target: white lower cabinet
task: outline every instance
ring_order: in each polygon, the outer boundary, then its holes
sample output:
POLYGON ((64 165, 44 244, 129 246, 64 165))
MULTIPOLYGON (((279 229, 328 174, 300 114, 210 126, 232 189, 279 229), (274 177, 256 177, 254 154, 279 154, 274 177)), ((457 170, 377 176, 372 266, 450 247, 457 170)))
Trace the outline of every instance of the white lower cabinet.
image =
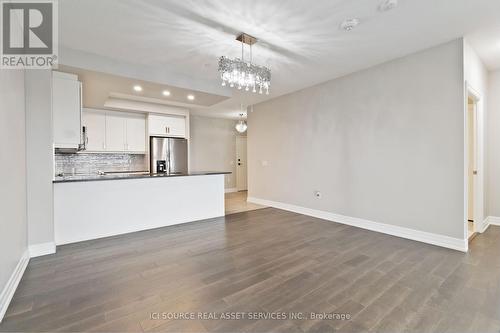
POLYGON ((83 116, 83 125, 86 128, 87 140, 86 152, 122 152, 147 153, 146 138, 146 120, 145 115, 139 114, 91 109, 84 109, 83 116))

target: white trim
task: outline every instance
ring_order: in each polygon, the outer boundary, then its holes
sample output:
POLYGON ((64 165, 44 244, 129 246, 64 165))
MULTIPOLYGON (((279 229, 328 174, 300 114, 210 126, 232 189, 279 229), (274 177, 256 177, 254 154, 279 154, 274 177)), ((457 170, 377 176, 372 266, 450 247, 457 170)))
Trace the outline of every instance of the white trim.
POLYGON ((488 218, 489 225, 500 226, 500 217, 490 216, 488 218))
POLYGON ((30 257, 29 256, 29 252, 30 251, 26 250, 20 259, 17 265, 7 283, 2 291, 0 295, 0 322, 2 321, 4 316, 13 297, 19 283, 29 262, 30 257))
POLYGON ((496 226, 500 226, 500 217, 490 216, 488 216, 483 222, 480 233, 484 233, 487 230, 490 225, 496 226))
POLYGON ((225 193, 231 193, 238 192, 238 189, 236 188, 226 188, 225 191, 225 193))
POLYGON ((29 252, 30 258, 34 258, 37 257, 56 253, 56 246, 54 242, 47 242, 49 243, 45 243, 30 245, 29 248, 29 252))
POLYGON ((468 245, 467 240, 411 229, 372 221, 333 213, 289 204, 252 197, 248 197, 247 201, 253 203, 272 207, 318 218, 330 221, 353 226, 373 231, 413 240, 452 249, 467 253, 468 245))

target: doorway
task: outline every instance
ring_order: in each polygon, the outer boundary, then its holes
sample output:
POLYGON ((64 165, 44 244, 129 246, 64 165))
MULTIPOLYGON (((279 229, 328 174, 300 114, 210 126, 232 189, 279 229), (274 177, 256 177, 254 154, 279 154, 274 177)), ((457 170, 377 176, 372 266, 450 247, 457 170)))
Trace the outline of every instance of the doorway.
POLYGON ((264 208, 264 206, 247 202, 247 189, 248 185, 247 176, 247 136, 236 136, 236 188, 237 192, 226 193, 225 198, 225 214, 228 215, 246 212, 264 208))
POLYGON ((475 185, 475 177, 477 174, 476 164, 477 166, 476 141, 477 143, 476 135, 477 131, 476 110, 476 104, 474 100, 471 96, 468 96, 467 111, 467 128, 466 132, 467 142, 467 182, 468 186, 467 205, 467 237, 470 241, 476 234, 474 211, 475 185))
POLYGON ((483 103, 481 95, 467 84, 466 86, 465 115, 464 151, 465 155, 464 172, 465 179, 464 180, 465 189, 464 200, 465 216, 464 235, 470 242, 476 234, 484 231, 483 221, 484 219, 484 194, 483 196, 484 180, 483 174, 484 166, 484 140, 483 136, 484 120, 483 103))

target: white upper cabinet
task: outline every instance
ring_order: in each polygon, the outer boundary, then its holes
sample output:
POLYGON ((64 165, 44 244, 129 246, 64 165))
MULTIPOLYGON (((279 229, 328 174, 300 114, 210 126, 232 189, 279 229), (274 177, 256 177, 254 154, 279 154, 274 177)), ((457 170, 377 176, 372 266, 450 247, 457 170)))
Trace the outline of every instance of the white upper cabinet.
POLYGON ((121 152, 126 151, 126 120, 124 116, 120 114, 115 114, 107 111, 106 116, 106 150, 109 151, 121 152))
POLYGON ((126 117, 126 150, 132 152, 146 152, 146 120, 144 115, 134 114, 128 114, 126 117))
POLYGON ((81 141, 81 85, 76 75, 58 72, 53 72, 52 88, 53 118, 53 133, 54 147, 59 148, 68 148, 77 149, 81 141))
POLYGON ((150 114, 148 118, 148 132, 150 136, 178 137, 185 138, 187 133, 186 128, 186 118, 181 116, 165 116, 150 114))
POLYGON ((87 109, 83 109, 82 120, 83 125, 86 131, 86 150, 90 152, 102 152, 106 150, 106 116, 105 112, 99 110, 87 109))
POLYGON ((89 152, 116 152, 147 153, 146 136, 146 116, 143 114, 127 113, 114 111, 109 111, 90 109, 84 109, 83 114, 83 123, 86 128, 87 140, 86 150, 89 152))

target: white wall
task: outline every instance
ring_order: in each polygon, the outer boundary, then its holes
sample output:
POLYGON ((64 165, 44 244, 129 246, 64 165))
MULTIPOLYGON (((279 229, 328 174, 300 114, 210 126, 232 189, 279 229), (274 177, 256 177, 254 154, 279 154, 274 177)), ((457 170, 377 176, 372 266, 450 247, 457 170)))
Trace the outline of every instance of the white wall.
POLYGON ((52 181, 54 172, 53 167, 52 129, 51 72, 47 70, 31 70, 26 72, 26 138, 27 160, 27 199, 28 241, 32 249, 41 246, 46 247, 54 242, 53 201, 53 190, 52 181))
POLYGON ((235 163, 236 149, 236 136, 238 135, 234 127, 236 122, 233 120, 195 116, 191 116, 190 123, 190 133, 191 137, 190 148, 190 162, 192 171, 228 171, 232 173, 225 176, 225 189, 236 188, 236 167, 235 163))
MULTIPOLYGON (((482 223, 488 215, 487 199, 488 185, 487 181, 489 172, 486 161, 487 159, 487 153, 485 147, 487 133, 487 129, 485 125, 487 118, 488 82, 488 71, 473 48, 464 39, 464 79, 469 89, 473 89, 475 93, 479 94, 481 98, 477 105, 477 120, 476 125, 478 135, 476 145, 476 168, 478 172, 474 179, 475 182, 474 187, 474 196, 476 200, 474 202, 474 219, 479 221, 478 227, 482 229, 482 223)), ((464 99, 464 110, 467 110, 467 96, 464 99)))
POLYGON ((26 188, 26 174, 25 121, 24 71, 19 70, 0 70, 0 293, 0 321, 2 317, 2 312, 8 302, 6 289, 10 278, 14 273, 19 262, 27 250, 26 188))
POLYGON ((487 197, 488 215, 491 216, 500 217, 500 129, 500 70, 490 73, 489 82, 488 114, 487 123, 487 163, 488 175, 487 182, 488 186, 487 191, 488 196, 487 197))
POLYGON ((451 237, 457 240, 464 240, 464 126, 463 43, 461 39, 437 47, 256 105, 248 120, 249 196, 382 223, 451 237), (316 190, 322 191, 322 198, 318 199, 313 195, 316 190))

